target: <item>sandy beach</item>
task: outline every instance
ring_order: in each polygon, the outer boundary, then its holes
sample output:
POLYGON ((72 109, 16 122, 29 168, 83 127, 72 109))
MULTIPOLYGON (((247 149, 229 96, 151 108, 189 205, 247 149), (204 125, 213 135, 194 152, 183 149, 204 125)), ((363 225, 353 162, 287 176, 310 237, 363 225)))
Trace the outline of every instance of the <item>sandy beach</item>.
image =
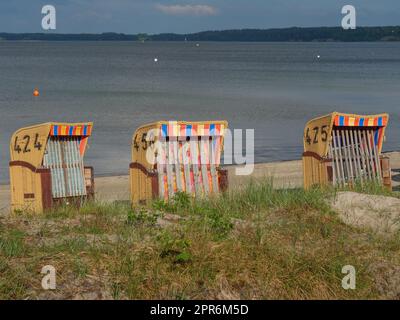
MULTIPOLYGON (((302 160, 296 160, 292 161, 286 161, 256 164, 253 173, 248 176, 239 176, 235 173, 237 166, 228 166, 229 188, 238 188, 246 184, 252 179, 259 179, 268 178, 272 179, 273 183, 276 188, 281 188, 286 187, 290 188, 301 187, 303 183, 302 160)), ((129 200, 129 175, 116 176, 100 177, 95 178, 96 200, 107 202, 118 201, 125 201, 129 200)), ((390 156, 392 171, 392 177, 394 190, 399 190, 400 184, 400 152, 390 152, 385 154, 390 156)), ((0 212, 5 213, 9 212, 10 193, 9 189, 9 185, 0 185, 0 212)))

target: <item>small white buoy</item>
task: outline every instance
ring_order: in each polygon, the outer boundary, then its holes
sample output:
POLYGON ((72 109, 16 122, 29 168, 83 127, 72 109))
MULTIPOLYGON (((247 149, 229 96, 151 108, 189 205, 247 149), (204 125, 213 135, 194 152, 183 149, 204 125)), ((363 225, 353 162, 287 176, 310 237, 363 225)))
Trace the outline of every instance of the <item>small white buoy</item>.
POLYGON ((198 43, 197 42, 196 47, 199 47, 201 45, 198 43))
POLYGON ((158 58, 154 58, 154 62, 158 62, 158 58))
POLYGON ((319 55, 317 55, 317 59, 320 59, 322 57, 319 55))

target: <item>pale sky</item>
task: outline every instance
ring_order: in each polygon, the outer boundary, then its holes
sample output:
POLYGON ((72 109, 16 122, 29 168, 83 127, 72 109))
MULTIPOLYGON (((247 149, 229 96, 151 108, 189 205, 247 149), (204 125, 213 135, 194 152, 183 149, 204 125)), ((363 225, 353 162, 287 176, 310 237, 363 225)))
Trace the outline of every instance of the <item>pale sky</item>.
POLYGON ((41 25, 42 16, 41 11, 43 6, 49 4, 55 6, 57 14, 57 33, 86 33, 117 32, 133 34, 140 33, 162 33, 166 32, 183 33, 189 33, 208 30, 216 30, 246 28, 269 28, 297 26, 301 27, 320 26, 340 26, 342 17, 341 12, 342 7, 349 4, 355 6, 357 11, 357 26, 400 25, 400 0, 178 0, 174 1, 164 0, 155 1, 151 0, 0 0, 0 32, 43 32, 41 25))

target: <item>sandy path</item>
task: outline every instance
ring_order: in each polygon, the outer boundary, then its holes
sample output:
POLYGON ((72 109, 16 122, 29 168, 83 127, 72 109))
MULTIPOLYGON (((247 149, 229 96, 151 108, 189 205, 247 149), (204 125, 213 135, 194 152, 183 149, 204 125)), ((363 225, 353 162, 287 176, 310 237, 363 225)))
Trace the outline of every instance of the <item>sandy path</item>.
MULTIPOLYGON (((271 178, 276 187, 301 187, 303 183, 302 163, 299 159, 294 161, 288 161, 256 164, 252 175, 248 176, 237 176, 235 171, 238 166, 231 166, 227 167, 228 171, 229 184, 230 188, 236 188, 246 184, 252 179, 271 178)), ((95 179, 96 199, 103 201, 129 200, 129 176, 112 176, 110 177, 99 177, 95 179)), ((392 152, 387 154, 391 157, 391 164, 393 171, 393 183, 395 190, 400 191, 400 152, 392 152)), ((9 202, 10 194, 8 185, 0 185, 0 212, 9 212, 9 202)))
POLYGON ((375 232, 385 235, 396 232, 400 229, 400 199, 392 197, 388 197, 379 195, 370 195, 351 192, 339 192, 333 202, 332 207, 338 212, 340 217, 344 223, 357 227, 366 227, 371 229, 375 232))

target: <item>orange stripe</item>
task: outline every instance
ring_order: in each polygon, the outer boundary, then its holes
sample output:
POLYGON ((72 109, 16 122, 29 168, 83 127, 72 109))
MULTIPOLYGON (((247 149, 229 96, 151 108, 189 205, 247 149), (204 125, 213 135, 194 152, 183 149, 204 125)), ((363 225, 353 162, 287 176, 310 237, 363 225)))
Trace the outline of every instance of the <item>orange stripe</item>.
POLYGON ((197 132, 198 128, 198 125, 196 124, 192 126, 192 136, 197 136, 198 134, 198 130, 197 132))
POLYGON ((335 121, 335 126, 339 126, 339 116, 337 116, 336 115, 335 119, 334 123, 335 121))
POLYGON ((216 135, 220 135, 221 129, 221 124, 216 124, 215 129, 215 133, 216 135))
POLYGON ((180 134, 178 134, 182 137, 186 136, 186 125, 182 124, 180 126, 180 134))

